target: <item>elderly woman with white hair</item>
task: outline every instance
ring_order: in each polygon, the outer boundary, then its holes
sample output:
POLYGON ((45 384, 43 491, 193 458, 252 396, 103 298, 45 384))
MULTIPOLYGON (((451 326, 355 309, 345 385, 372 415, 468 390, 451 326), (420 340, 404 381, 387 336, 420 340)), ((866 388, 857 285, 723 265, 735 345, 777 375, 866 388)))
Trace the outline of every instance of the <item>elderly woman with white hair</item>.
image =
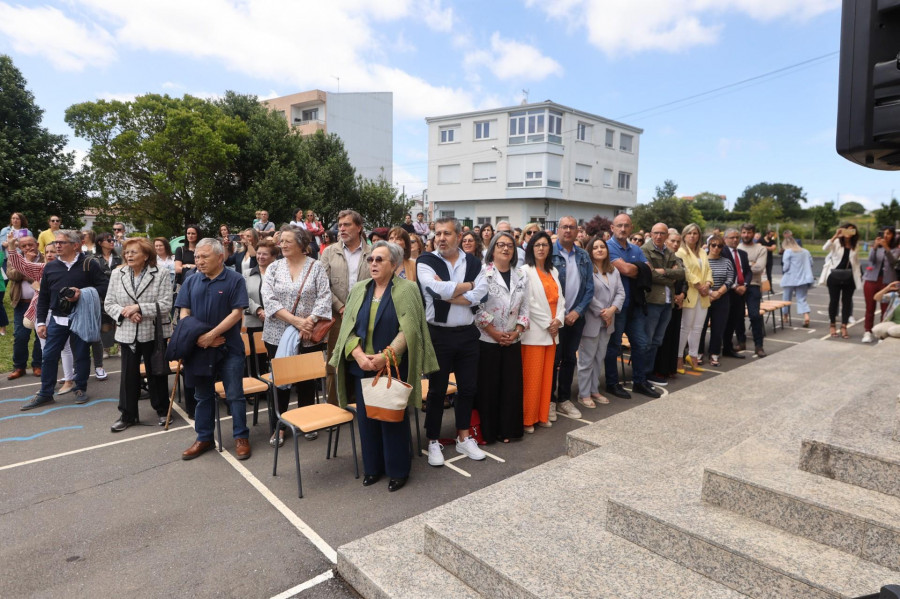
POLYGON ((363 486, 372 486, 385 474, 389 477, 388 492, 397 491, 405 485, 411 468, 409 448, 409 423, 406 413, 402 422, 388 422, 368 417, 363 379, 372 377, 388 363, 388 352, 392 350, 399 363, 399 377, 413 387, 409 396, 409 404, 421 409, 421 374, 437 371, 438 365, 425 318, 425 313, 418 285, 395 275, 395 270, 404 260, 403 248, 393 243, 377 240, 367 258, 371 278, 356 283, 348 296, 340 330, 330 362, 337 372, 338 399, 342 408, 349 403, 348 379, 352 381, 355 391, 357 415, 364 467, 363 486))

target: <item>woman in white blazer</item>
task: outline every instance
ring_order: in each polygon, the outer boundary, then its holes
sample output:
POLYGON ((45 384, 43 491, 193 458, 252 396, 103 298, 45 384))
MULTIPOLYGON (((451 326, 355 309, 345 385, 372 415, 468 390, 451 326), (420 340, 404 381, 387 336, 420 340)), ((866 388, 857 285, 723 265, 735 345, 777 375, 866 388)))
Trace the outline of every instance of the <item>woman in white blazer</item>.
POLYGON ((535 424, 548 428, 553 425, 548 421, 556 346, 559 329, 563 326, 565 315, 565 300, 556 269, 551 265, 552 244, 550 236, 541 230, 532 237, 527 248, 525 257, 529 294, 529 328, 521 335, 523 376, 523 416, 524 432, 533 433, 535 424))
POLYGON ((599 393, 599 378, 605 372, 604 363, 610 334, 613 330, 615 313, 622 309, 625 297, 624 287, 618 271, 610 264, 608 247, 602 237, 596 236, 588 242, 586 249, 593 263, 594 296, 585 313, 585 323, 578 351, 578 371, 579 403, 588 408, 595 408, 595 401, 606 405, 610 401, 599 393))
POLYGON ((171 281, 168 271, 157 268, 155 250, 147 238, 130 238, 123 243, 124 267, 113 270, 104 304, 105 311, 117 324, 115 339, 119 344, 121 353, 121 376, 119 406, 120 417, 111 427, 112 432, 121 432, 138 422, 138 402, 140 391, 140 363, 143 358, 147 373, 151 404, 157 415, 159 426, 165 426, 168 408, 168 369, 164 372, 151 372, 150 365, 156 342, 155 319, 161 318, 163 336, 168 339, 172 333, 170 313, 173 301, 171 281))
POLYGON ((832 238, 825 242, 822 249, 828 252, 820 278, 818 283, 827 285, 829 293, 829 305, 830 335, 837 338, 836 321, 839 302, 841 306, 841 337, 850 338, 847 329, 853 305, 852 295, 855 290, 862 288, 857 246, 859 236, 856 226, 850 223, 845 223, 838 228, 832 238))

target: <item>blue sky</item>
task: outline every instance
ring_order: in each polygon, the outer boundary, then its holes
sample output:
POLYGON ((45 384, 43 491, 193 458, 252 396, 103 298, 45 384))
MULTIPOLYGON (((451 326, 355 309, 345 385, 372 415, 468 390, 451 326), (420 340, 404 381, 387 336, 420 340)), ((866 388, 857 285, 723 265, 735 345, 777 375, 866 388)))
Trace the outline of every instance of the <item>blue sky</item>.
POLYGON ((803 187, 812 203, 858 201, 873 209, 900 191, 898 174, 863 169, 839 157, 834 150, 840 23, 840 0, 484 0, 330 0, 326 2, 259 0, 30 0, 20 3, 0 1, 0 52, 11 55, 45 113, 45 125, 54 132, 68 134, 71 148, 83 152, 87 144, 73 136, 63 119, 65 109, 74 103, 102 98, 128 99, 147 92, 215 96, 230 90, 269 98, 315 88, 339 91, 392 91, 394 95, 394 181, 413 194, 427 185, 427 135, 423 117, 520 103, 525 89, 531 101, 551 100, 642 128, 637 200, 644 204, 665 179, 675 180, 682 196, 707 191, 726 195, 730 207, 745 187, 763 181, 792 183, 803 187), (683 103, 675 101, 813 59, 807 64, 683 103))

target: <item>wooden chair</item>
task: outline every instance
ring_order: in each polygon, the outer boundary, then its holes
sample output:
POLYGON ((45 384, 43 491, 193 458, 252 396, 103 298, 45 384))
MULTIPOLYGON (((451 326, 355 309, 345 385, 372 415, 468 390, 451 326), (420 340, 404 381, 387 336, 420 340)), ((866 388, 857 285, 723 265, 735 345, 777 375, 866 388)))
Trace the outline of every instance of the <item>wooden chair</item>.
MULTIPOLYGON (((250 358, 256 367, 255 372, 260 373, 260 355, 267 356, 267 350, 262 339, 262 332, 253 332, 249 349, 251 353, 250 358)), ((275 420, 273 407, 268 402, 269 395, 267 394, 267 405, 269 417, 270 429, 270 434, 274 430, 275 420)), ((252 425, 255 426, 258 422, 259 401, 254 401, 254 411, 252 425)), ((266 377, 260 374, 259 379, 265 381, 266 377)))
MULTIPOLYGON (((256 424, 258 405, 261 397, 269 398, 270 385, 263 380, 251 377, 243 377, 242 382, 243 393, 244 397, 257 395, 254 413, 254 420, 253 424, 256 424)), ((226 400, 226 394, 224 383, 221 381, 215 383, 215 391, 216 395, 215 410, 218 439, 219 445, 218 449, 221 453, 223 449, 219 403, 219 399, 226 400)), ((240 333, 243 340, 246 360, 256 357, 251 352, 247 333, 240 333)))
MULTIPOLYGON (((298 497, 303 498, 298 439, 300 435, 327 429, 338 429, 346 423, 350 426, 355 476, 359 479, 359 473, 353 422, 353 414, 349 411, 327 403, 317 404, 295 408, 280 414, 275 396, 275 388, 282 386, 326 377, 324 356, 322 351, 274 359, 270 361, 272 384, 269 391, 277 419, 275 434, 279 434, 283 426, 292 429, 298 488, 298 497)), ((277 467, 279 443, 275 443, 275 449, 273 467, 273 476, 277 476, 277 467)), ((331 444, 329 439, 329 455, 331 444)))
MULTIPOLYGON (((145 364, 142 362, 139 367, 139 374, 142 379, 146 379, 147 375, 146 368, 145 364)), ((178 361, 169 361, 169 374, 173 374, 176 372, 178 361)), ((183 384, 178 386, 178 402, 182 404, 182 390, 183 384)), ((146 381, 140 385, 144 388, 146 381)), ((180 376, 181 376, 183 382, 183 371, 180 376)))

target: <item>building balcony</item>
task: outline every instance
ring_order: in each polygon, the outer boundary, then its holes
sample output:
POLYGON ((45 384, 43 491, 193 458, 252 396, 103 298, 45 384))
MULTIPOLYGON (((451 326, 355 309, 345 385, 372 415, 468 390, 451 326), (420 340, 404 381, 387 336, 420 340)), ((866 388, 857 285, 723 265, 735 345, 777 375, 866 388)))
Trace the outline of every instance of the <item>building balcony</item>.
POLYGON ((300 134, 305 136, 307 135, 311 135, 320 130, 327 133, 326 124, 325 120, 308 120, 294 119, 292 126, 299 129, 300 134))

